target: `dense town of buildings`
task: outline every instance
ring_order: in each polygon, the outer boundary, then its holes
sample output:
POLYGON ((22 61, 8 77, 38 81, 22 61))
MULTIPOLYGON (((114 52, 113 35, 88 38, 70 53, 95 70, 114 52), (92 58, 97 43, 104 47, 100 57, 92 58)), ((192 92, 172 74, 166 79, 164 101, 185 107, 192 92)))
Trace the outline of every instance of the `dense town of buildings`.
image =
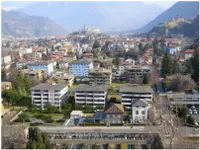
MULTIPOLYGON (((90 28, 85 27, 83 32, 76 34, 72 34, 65 37, 59 37, 32 39, 2 40, 2 68, 5 73, 5 77, 2 81, 2 91, 12 89, 17 73, 25 74, 32 82, 32 86, 30 89, 31 104, 41 111, 46 109, 45 105, 49 104, 56 107, 62 114, 63 105, 68 102, 70 97, 74 98, 75 109, 70 111, 67 116, 70 121, 65 121, 65 124, 70 124, 72 121, 73 126, 83 125, 81 121, 85 119, 85 115, 90 108, 94 116, 90 117, 98 123, 109 126, 115 125, 122 126, 127 124, 138 125, 151 123, 151 125, 156 124, 156 119, 151 120, 152 109, 155 116, 161 117, 157 110, 156 96, 161 93, 168 98, 170 105, 186 104, 190 110, 195 105, 197 111, 199 104, 199 98, 198 93, 192 93, 188 94, 184 93, 167 93, 160 83, 165 80, 160 77, 162 70, 162 65, 164 57, 168 54, 173 57, 176 74, 187 75, 187 61, 191 59, 196 50, 194 49, 182 46, 185 39, 179 38, 143 38, 135 36, 118 35, 112 36, 100 33, 100 30, 94 27, 90 28), (145 48, 145 45, 152 45, 155 40, 163 40, 163 45, 158 47, 159 52, 156 52, 154 47, 150 46, 145 48), (79 118, 79 123, 73 123, 79 118)), ((51 136, 51 132, 47 135, 51 136)))

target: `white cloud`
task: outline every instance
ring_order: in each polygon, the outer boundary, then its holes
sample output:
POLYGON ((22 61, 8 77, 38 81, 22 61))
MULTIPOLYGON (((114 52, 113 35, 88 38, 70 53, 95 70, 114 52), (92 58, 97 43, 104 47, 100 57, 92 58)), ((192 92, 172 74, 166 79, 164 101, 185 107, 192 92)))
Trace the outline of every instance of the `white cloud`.
POLYGON ((18 8, 14 6, 10 6, 8 7, 2 7, 3 10, 8 11, 18 9, 18 8))

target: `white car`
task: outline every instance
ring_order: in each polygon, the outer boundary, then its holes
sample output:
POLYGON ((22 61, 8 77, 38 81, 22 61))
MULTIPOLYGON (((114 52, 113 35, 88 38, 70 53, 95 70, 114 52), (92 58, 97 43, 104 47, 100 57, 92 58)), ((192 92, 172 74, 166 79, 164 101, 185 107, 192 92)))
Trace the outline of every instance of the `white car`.
POLYGON ((192 115, 193 114, 191 109, 189 109, 189 114, 192 115))
POLYGON ((196 110, 194 110, 193 114, 194 112, 194 114, 198 114, 196 110))
POLYGON ((195 106, 193 104, 192 109, 195 109, 195 106))

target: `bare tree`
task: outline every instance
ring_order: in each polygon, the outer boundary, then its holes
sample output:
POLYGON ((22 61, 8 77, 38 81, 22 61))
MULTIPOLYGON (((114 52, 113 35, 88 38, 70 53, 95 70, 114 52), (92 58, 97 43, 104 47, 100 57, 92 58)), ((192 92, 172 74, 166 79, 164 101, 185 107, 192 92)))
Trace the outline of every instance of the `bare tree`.
POLYGON ((167 77, 167 80, 171 81, 170 82, 170 83, 168 87, 169 90, 177 91, 181 91, 195 88, 196 87, 196 83, 188 76, 178 74, 171 76, 167 77))
POLYGON ((161 120, 161 125, 162 129, 161 127, 159 131, 161 133, 160 135, 165 137, 162 138, 164 138, 168 137, 169 139, 169 148, 172 149, 173 147, 174 141, 177 137, 178 129, 178 127, 180 123, 179 119, 177 115, 173 113, 172 107, 168 109, 162 109, 165 111, 162 111, 161 120))
POLYGON ((7 126, 3 127, 2 132, 2 142, 1 140, 2 148, 5 149, 13 149, 25 143, 27 139, 26 140, 27 136, 25 130, 26 128, 24 126, 10 125, 5 125, 7 126))

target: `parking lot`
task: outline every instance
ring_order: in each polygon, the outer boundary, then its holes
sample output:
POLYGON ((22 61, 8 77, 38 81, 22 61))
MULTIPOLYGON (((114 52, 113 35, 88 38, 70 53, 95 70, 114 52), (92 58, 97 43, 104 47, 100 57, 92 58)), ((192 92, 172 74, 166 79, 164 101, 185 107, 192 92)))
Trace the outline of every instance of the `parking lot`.
POLYGON ((187 106, 189 110, 189 114, 192 115, 199 115, 199 105, 189 105, 187 106))
POLYGON ((145 144, 108 144, 110 143, 104 144, 96 144, 98 143, 90 144, 86 144, 82 143, 78 144, 71 144, 68 143, 64 144, 52 144, 53 148, 58 149, 139 149, 137 148, 143 149, 147 149, 147 145, 145 144))
POLYGON ((70 133, 66 133, 62 136, 50 136, 49 134, 50 139, 68 139, 73 140, 73 139, 90 140, 99 140, 97 139, 102 140, 145 140, 150 137, 150 135, 145 133, 141 134, 135 133, 105 133, 99 132, 83 133, 78 133, 72 132, 70 133))

